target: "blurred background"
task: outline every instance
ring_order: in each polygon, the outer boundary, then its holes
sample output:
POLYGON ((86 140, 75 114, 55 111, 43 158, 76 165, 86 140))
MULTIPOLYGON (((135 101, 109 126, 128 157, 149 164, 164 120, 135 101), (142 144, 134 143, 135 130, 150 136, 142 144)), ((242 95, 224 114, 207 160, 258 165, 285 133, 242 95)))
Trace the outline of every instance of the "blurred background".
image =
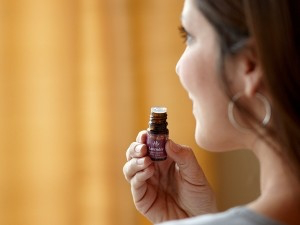
POLYGON ((106 225, 151 224, 139 214, 132 203, 129 184, 124 179, 122 169, 125 162, 125 152, 140 130, 147 128, 151 106, 160 105, 168 107, 168 117, 170 136, 175 142, 192 146, 216 193, 220 210, 224 210, 238 204, 243 204, 255 198, 259 194, 258 168, 256 160, 249 152, 243 151, 219 154, 209 153, 197 147, 194 140, 194 121, 191 104, 175 73, 175 65, 185 47, 178 34, 177 28, 180 23, 180 15, 183 1, 163 0, 0 0, 0 225, 106 225))

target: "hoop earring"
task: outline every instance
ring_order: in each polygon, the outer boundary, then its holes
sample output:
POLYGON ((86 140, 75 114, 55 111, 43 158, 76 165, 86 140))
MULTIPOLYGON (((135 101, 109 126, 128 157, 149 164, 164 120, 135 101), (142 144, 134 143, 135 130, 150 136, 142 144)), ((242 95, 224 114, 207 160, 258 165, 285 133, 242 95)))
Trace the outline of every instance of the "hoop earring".
MULTIPOLYGON (((244 95, 240 92, 233 96, 233 97, 229 103, 228 108, 228 116, 229 120, 234 127, 239 130, 245 132, 249 132, 250 130, 240 125, 236 120, 234 116, 233 110, 235 105, 235 102, 238 101, 239 98, 243 96, 244 95)), ((271 106, 267 98, 261 94, 260 93, 256 93, 255 96, 257 98, 263 103, 265 108, 266 114, 262 122, 261 121, 262 126, 266 126, 269 122, 271 117, 271 106)))

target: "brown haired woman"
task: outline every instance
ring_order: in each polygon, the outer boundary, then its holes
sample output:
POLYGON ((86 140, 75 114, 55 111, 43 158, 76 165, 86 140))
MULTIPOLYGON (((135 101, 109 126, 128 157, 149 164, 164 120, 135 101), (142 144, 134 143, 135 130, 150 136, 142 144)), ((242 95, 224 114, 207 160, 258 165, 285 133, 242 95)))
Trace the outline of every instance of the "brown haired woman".
POLYGON ((131 144, 126 153, 128 162, 124 166, 124 175, 131 185, 134 202, 138 210, 155 224, 167 221, 165 225, 184 224, 188 225, 219 224, 242 225, 259 224, 288 224, 292 225, 300 224, 300 82, 300 25, 299 21, 300 9, 300 1, 288 0, 186 0, 182 14, 182 31, 186 40, 187 47, 179 61, 176 69, 182 83, 193 103, 193 112, 196 119, 195 138, 199 146, 217 152, 243 148, 251 149, 260 162, 261 175, 261 194, 259 198, 245 206, 239 206, 218 214, 212 191, 191 149, 169 140, 166 145, 168 156, 166 161, 155 164, 148 158, 145 143, 146 135, 145 131, 140 132, 136 141, 131 144))

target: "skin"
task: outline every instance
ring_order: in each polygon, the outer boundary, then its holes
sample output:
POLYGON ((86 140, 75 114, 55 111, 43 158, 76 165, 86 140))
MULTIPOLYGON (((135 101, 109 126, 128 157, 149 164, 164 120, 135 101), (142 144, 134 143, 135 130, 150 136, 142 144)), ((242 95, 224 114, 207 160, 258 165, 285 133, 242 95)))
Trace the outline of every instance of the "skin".
POLYGON ((166 149, 168 156, 167 160, 157 163, 153 163, 147 155, 147 149, 145 144, 146 140, 146 131, 141 131, 138 135, 136 141, 132 143, 128 149, 126 154, 128 162, 125 165, 123 170, 126 178, 131 185, 131 190, 136 208, 152 222, 157 223, 168 220, 188 217, 212 212, 216 212, 216 206, 214 196, 202 170, 197 161, 191 149, 188 147, 176 144, 170 140, 166 143, 166 149))
MULTIPOLYGON (((234 128, 228 120, 227 113, 228 99, 220 87, 217 78, 217 64, 219 48, 215 31, 194 4, 192 0, 186 0, 182 13, 182 24, 187 33, 186 49, 178 62, 176 69, 182 85, 186 90, 193 103, 193 111, 196 121, 195 140, 200 147, 217 152, 223 152, 228 150, 245 148, 251 149, 258 158, 261 169, 261 196, 246 206, 251 210, 287 224, 297 224, 300 219, 300 183, 291 173, 282 158, 252 132, 246 134, 234 128)), ((130 184, 134 201, 136 208, 152 222, 156 223, 174 219, 179 219, 217 211, 214 196, 205 176, 192 151, 189 147, 176 144, 171 140, 167 141, 166 148, 169 158, 164 162, 154 163, 147 157, 146 140, 146 131, 141 131, 137 137, 136 141, 131 144, 126 153, 127 161, 123 169, 125 177, 130 184)), ((233 58, 226 59, 226 74, 230 75, 232 90, 243 93, 244 98, 257 115, 264 115, 263 107, 259 106, 254 93, 258 92, 272 99, 263 87, 262 80, 263 73, 255 53, 255 43, 250 39, 246 49, 233 58)), ((274 140, 268 140, 275 145, 274 140)))

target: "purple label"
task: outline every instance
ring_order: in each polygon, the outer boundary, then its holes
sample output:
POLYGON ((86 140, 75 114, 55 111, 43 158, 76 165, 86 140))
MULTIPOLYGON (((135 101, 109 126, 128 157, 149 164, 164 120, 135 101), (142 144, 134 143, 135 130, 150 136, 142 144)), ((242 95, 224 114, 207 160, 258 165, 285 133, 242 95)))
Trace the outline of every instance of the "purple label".
POLYGON ((168 136, 167 135, 151 134, 148 133, 147 139, 147 143, 148 153, 149 157, 153 160, 163 160, 167 158, 167 155, 165 149, 165 145, 168 138, 168 136))

